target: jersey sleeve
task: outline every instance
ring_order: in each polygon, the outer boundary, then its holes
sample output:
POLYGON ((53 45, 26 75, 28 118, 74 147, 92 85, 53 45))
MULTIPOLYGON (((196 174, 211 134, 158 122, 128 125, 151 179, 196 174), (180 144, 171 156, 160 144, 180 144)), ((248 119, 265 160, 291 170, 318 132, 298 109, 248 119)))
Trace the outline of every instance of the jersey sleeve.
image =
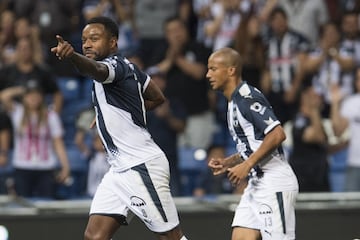
POLYGON ((265 135, 281 123, 280 122, 275 115, 270 105, 265 98, 243 98, 239 96, 235 98, 236 103, 240 111, 246 120, 253 124, 255 128, 260 130, 265 135))
POLYGON ((118 61, 117 58, 111 57, 110 57, 99 62, 104 64, 107 66, 108 70, 109 73, 107 79, 102 83, 104 84, 108 84, 114 82, 116 78, 117 79, 122 78, 120 77, 124 76, 124 68, 121 63, 123 62, 118 61))
POLYGON ((104 64, 108 67, 109 73, 108 77, 103 83, 103 84, 107 84, 112 83, 116 81, 120 81, 124 79, 130 75, 134 75, 132 77, 137 80, 141 84, 143 93, 146 89, 150 81, 150 77, 138 68, 135 64, 131 63, 128 59, 116 56, 114 57, 107 58, 104 60, 100 62, 104 64))

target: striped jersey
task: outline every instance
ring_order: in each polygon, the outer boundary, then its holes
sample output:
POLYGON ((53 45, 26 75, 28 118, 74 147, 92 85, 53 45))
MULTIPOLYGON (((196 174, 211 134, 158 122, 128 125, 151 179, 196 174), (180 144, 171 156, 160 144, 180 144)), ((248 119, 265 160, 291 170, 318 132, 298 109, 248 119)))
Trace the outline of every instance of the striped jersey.
MULTIPOLYGON (((236 143, 237 150, 241 155, 243 159, 247 160, 251 154, 259 148, 267 134, 277 126, 281 124, 274 114, 271 106, 262 93, 257 89, 249 85, 245 82, 242 82, 233 93, 231 100, 228 104, 228 126, 233 139, 236 143)), ((259 164, 250 172, 249 176, 252 180, 249 182, 259 181, 258 186, 270 190, 297 190, 297 180, 288 163, 283 156, 282 146, 275 150, 267 157, 259 162, 259 164), (289 176, 291 181, 285 183, 283 179, 288 179, 289 176)))
POLYGON ((143 95, 150 81, 150 77, 141 71, 136 66, 120 55, 112 55, 102 61, 108 67, 109 73, 108 77, 105 81, 101 83, 94 80, 93 91, 93 99, 96 115, 96 120, 98 131, 108 155, 108 161, 114 171, 124 171, 147 161, 155 158, 163 153, 153 140, 146 127, 146 113, 143 95))
POLYGON ((274 35, 270 35, 269 39, 266 39, 268 43, 268 66, 270 71, 272 86, 272 91, 276 93, 281 93, 290 89, 293 83, 293 79, 296 72, 296 68, 298 64, 297 59, 297 54, 304 52, 304 53, 308 51, 310 47, 309 42, 303 36, 296 32, 292 31, 288 31, 281 39, 274 35))
MULTIPOLYGON (((324 97, 325 103, 331 103, 331 86, 338 85, 345 96, 351 95, 354 91, 353 86, 353 73, 345 74, 342 70, 340 64, 334 59, 327 57, 320 66, 318 70, 313 76, 312 80, 312 84, 317 92, 324 97)), ((323 54, 323 50, 319 47, 309 53, 309 58, 320 58, 323 54)), ((345 47, 339 48, 339 55, 343 58, 351 58, 351 51, 345 47)))

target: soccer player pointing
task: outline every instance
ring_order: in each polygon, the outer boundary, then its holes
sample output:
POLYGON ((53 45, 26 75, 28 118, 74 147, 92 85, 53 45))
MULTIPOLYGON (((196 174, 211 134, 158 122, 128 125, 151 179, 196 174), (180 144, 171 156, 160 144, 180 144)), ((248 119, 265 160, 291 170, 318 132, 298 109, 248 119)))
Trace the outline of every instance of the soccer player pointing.
POLYGON ((221 91, 228 100, 228 110, 227 117, 229 130, 237 146, 238 153, 223 159, 211 159, 208 164, 215 175, 227 173, 229 179, 235 186, 248 179, 248 184, 236 210, 232 225, 233 229, 232 240, 256 240, 261 239, 286 240, 295 239, 295 211, 294 206, 298 190, 298 185, 296 177, 283 155, 281 144, 285 139, 285 135, 280 123, 274 114, 272 108, 262 93, 257 89, 251 86, 241 79, 241 57, 236 51, 230 48, 223 48, 216 51, 209 57, 207 77, 213 89, 221 91))
POLYGON ((169 187, 169 164, 165 155, 152 139, 146 128, 145 109, 153 109, 165 100, 164 96, 148 75, 142 72, 133 64, 117 53, 118 27, 111 19, 103 17, 98 17, 89 21, 82 32, 83 54, 76 53, 70 43, 57 36, 58 45, 50 50, 61 60, 68 59, 81 73, 94 79, 93 94, 93 101, 96 113, 96 125, 106 151, 111 168, 105 176, 97 189, 91 205, 89 220, 84 235, 85 240, 95 239, 109 240, 121 225, 126 225, 131 214, 137 215, 151 231, 155 233, 160 240, 187 240, 180 229, 178 215, 169 187))

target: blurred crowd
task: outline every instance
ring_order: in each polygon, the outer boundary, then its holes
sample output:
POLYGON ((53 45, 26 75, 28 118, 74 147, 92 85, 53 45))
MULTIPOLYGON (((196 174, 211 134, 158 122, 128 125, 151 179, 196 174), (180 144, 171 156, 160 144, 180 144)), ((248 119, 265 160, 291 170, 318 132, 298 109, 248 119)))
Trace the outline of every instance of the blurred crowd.
POLYGON ((207 167, 207 160, 213 157, 224 157, 235 152, 236 148, 228 132, 226 120, 227 102, 219 93, 211 90, 206 77, 207 59, 212 51, 227 46, 236 49, 243 58, 243 79, 263 92, 270 102, 287 133, 287 139, 284 145, 284 153, 298 177, 301 192, 360 191, 360 143, 355 140, 360 134, 360 46, 359 25, 360 1, 354 0, 63 0, 1 0, 0 8, 0 193, 39 199, 71 199, 91 197, 108 166, 103 148, 95 129, 90 127, 94 114, 91 101, 92 80, 80 75, 67 61, 59 61, 49 50, 56 45, 55 35, 59 34, 81 52, 81 32, 88 19, 98 16, 108 16, 119 23, 119 51, 151 76, 167 96, 167 102, 148 114, 148 128, 154 139, 164 151, 169 159, 171 172, 171 188, 175 196, 210 196, 223 193, 240 193, 243 187, 232 186, 225 176, 213 177, 207 167))

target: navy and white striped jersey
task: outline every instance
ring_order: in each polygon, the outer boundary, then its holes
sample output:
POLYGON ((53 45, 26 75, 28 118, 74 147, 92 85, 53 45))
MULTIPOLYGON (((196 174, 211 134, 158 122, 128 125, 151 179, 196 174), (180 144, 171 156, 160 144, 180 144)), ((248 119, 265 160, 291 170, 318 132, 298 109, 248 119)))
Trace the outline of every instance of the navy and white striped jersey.
POLYGON ((343 39, 340 44, 340 49, 342 49, 347 52, 350 57, 354 59, 356 66, 360 66, 360 38, 358 38, 353 40, 347 39, 343 39))
POLYGON ((289 31, 280 39, 272 34, 268 40, 268 66, 270 71, 272 86, 272 91, 276 93, 281 93, 290 89, 291 88, 298 63, 297 60, 297 55, 302 52, 307 52, 310 47, 308 40, 298 33, 293 31, 289 31))
MULTIPOLYGON (((257 89, 249 85, 245 82, 242 82, 234 92, 232 96, 231 100, 228 104, 228 124, 230 132, 236 144, 237 150, 245 160, 260 147, 266 134, 267 134, 277 126, 281 124, 280 122, 274 114, 271 106, 262 93, 257 89)), ((267 181, 261 181, 260 185, 270 190, 275 188, 284 189, 287 185, 289 190, 296 189, 296 180, 288 163, 284 158, 282 148, 280 147, 272 152, 269 156, 259 162, 259 163, 250 174, 250 177, 255 175, 259 176, 259 171, 267 181), (280 183, 284 178, 288 178, 288 176, 292 176, 293 181, 290 185, 280 183), (277 184, 269 186, 273 181, 277 184)))
MULTIPOLYGON (((342 70, 340 64, 336 60, 329 57, 323 62, 320 66, 318 70, 313 76, 312 80, 312 84, 317 92, 324 97, 325 103, 329 104, 331 101, 331 90, 330 92, 332 86, 336 85, 340 87, 342 92, 346 97, 354 92, 353 85, 353 76, 351 76, 354 73, 350 73, 350 76, 346 75, 342 70)), ((319 47, 309 53, 309 58, 320 58, 323 54, 323 50, 319 47)), ((352 58, 351 51, 348 49, 343 47, 339 49, 339 55, 343 58, 352 58)))
POLYGON ((102 84, 94 80, 93 93, 93 99, 96 115, 96 121, 98 130, 105 148, 108 154, 108 160, 113 170, 118 171, 123 171, 152 159, 163 154, 158 146, 154 142, 146 127, 146 113, 143 96, 142 95, 149 83, 150 77, 142 72, 125 58, 119 55, 113 55, 100 62, 107 65, 109 72, 108 77, 102 84))
MULTIPOLYGON (((344 51, 347 53, 347 57, 348 57, 352 58, 355 63, 356 68, 360 66, 360 39, 359 38, 352 40, 348 39, 344 39, 340 44, 340 50, 344 51)), ((342 71, 340 82, 340 86, 342 86, 343 90, 343 95, 348 96, 355 92, 354 86, 355 76, 355 69, 353 69, 349 71, 342 71)))

